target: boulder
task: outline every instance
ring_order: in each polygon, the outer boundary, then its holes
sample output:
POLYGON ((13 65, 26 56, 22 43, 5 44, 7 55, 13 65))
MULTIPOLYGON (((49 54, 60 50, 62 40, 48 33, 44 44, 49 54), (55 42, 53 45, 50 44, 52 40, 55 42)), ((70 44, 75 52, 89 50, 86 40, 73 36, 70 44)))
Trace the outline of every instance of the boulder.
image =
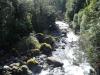
POLYGON ((55 40, 52 36, 48 36, 44 38, 44 42, 51 45, 53 48, 55 41, 55 40))
POLYGON ((52 49, 51 45, 46 43, 42 43, 40 49, 40 50, 43 54, 50 55, 51 55, 52 51, 52 49))
POLYGON ((32 59, 27 60, 27 64, 29 67, 32 66, 39 64, 38 63, 35 58, 30 58, 32 59))
MULTIPOLYGON (((6 65, 2 68, 4 68, 3 71, 4 69, 3 75, 32 75, 32 73, 29 69, 27 65, 21 65, 18 63, 13 63, 9 66, 6 65)), ((1 75, 2 75, 2 74, 1 73, 1 75)))
POLYGON ((55 57, 48 57, 47 59, 47 63, 50 65, 52 65, 56 67, 62 67, 63 65, 63 64, 59 58, 55 57))
POLYGON ((24 73, 28 73, 29 69, 27 65, 22 65, 21 67, 21 71, 24 73))
POLYGON ((40 50, 38 49, 31 49, 31 53, 34 57, 35 56, 40 54, 40 50))
POLYGON ((12 69, 8 66, 6 65, 2 68, 5 70, 9 70, 12 69))
POLYGON ((9 65, 11 66, 10 67, 16 66, 19 67, 20 65, 20 63, 13 63, 9 65))

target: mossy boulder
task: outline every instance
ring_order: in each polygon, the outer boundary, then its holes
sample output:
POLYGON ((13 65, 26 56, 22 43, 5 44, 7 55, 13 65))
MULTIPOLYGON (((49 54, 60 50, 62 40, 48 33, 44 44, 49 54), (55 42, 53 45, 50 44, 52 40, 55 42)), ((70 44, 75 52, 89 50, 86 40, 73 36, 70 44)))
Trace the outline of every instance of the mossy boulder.
POLYGON ((23 65, 21 64, 20 66, 20 63, 13 63, 8 66, 6 64, 3 68, 3 72, 1 73, 4 73, 0 75, 32 75, 32 71, 30 70, 29 69, 27 65, 23 65))
POLYGON ((51 45, 46 43, 42 43, 40 49, 40 50, 43 54, 50 55, 51 55, 52 49, 51 45))
POLYGON ((35 56, 40 54, 40 50, 38 49, 31 49, 31 52, 32 56, 35 56))
POLYGON ((28 56, 26 57, 31 57, 36 56, 40 54, 40 50, 38 49, 31 49, 29 50, 28 50, 26 55, 28 56))
POLYGON ((38 40, 36 40, 38 39, 33 36, 30 36, 26 39, 26 43, 29 49, 39 49, 40 48, 40 44, 38 40))
POLYGON ((37 33, 36 36, 36 38, 40 41, 38 42, 43 43, 45 36, 45 35, 41 33, 37 33))
POLYGON ((32 59, 27 60, 27 65, 30 66, 38 65, 38 60, 37 62, 35 58, 30 58, 32 59))
POLYGON ((25 51, 26 50, 35 49, 39 49, 40 48, 40 44, 36 37, 35 37, 32 35, 31 35, 27 37, 24 37, 21 41, 17 43, 15 47, 17 51, 18 50, 25 51))
POLYGON ((52 36, 48 36, 44 38, 44 43, 50 44, 53 48, 55 41, 55 40, 52 36))
POLYGON ((22 74, 27 75, 32 75, 31 69, 30 71, 27 65, 22 65, 20 71, 22 71, 22 74))

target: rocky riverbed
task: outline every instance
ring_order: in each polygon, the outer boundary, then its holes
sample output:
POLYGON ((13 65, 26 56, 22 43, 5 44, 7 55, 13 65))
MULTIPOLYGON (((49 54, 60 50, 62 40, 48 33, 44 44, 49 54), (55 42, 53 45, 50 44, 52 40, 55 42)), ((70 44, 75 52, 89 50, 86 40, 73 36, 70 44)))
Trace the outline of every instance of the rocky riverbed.
MULTIPOLYGON (((35 52, 35 55, 34 57, 30 57, 33 55, 32 52, 34 53, 33 51, 32 51, 28 53, 27 52, 27 56, 29 56, 29 57, 23 56, 19 59, 18 57, 14 57, 11 59, 9 59, 9 61, 13 59, 16 60, 11 63, 9 63, 1 67, 0 68, 0 73, 3 73, 1 74, 0 75, 90 75, 88 74, 93 75, 95 75, 94 72, 93 68, 90 65, 87 61, 87 58, 85 57, 85 53, 80 50, 79 49, 79 36, 74 34, 74 32, 70 29, 68 24, 61 21, 56 21, 56 23, 57 25, 60 30, 60 38, 59 40, 55 42, 55 50, 51 50, 53 49, 48 45, 44 43, 42 47, 40 48, 41 52, 37 51, 39 50, 34 50, 35 52), (94 73, 90 74, 90 72, 91 71, 94 73), (25 60, 27 62, 22 62, 25 60)), ((41 41, 42 38, 38 38, 38 35, 37 37, 41 43, 42 39, 41 41)), ((52 41, 50 44, 52 45, 52 41)))

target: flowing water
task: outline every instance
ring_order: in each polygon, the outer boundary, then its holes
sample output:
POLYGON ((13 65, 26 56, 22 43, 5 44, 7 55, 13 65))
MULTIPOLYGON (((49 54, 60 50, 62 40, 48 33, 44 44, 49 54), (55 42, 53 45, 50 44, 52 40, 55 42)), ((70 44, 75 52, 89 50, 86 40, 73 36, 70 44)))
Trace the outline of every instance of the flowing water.
POLYGON ((74 32, 70 29, 68 24, 61 21, 56 21, 56 23, 61 31, 62 33, 64 29, 66 32, 66 36, 62 36, 59 42, 57 42, 57 46, 58 46, 55 52, 54 50, 52 53, 52 56, 56 58, 59 58, 60 60, 64 65, 61 67, 52 67, 54 68, 48 67, 45 71, 44 69, 37 75, 89 75, 90 69, 92 69, 92 68, 88 62, 87 63, 87 59, 84 52, 81 51, 83 50, 79 50, 79 43, 78 39, 79 41, 79 36, 74 34, 74 32))

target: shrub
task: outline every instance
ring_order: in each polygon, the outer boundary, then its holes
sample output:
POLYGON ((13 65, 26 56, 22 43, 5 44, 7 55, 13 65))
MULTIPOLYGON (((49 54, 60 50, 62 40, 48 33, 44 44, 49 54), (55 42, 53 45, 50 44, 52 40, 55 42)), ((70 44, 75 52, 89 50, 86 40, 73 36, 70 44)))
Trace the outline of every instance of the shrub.
POLYGON ((80 31, 80 25, 78 23, 78 16, 79 15, 75 14, 73 20, 73 28, 75 31, 76 33, 79 29, 80 31))

